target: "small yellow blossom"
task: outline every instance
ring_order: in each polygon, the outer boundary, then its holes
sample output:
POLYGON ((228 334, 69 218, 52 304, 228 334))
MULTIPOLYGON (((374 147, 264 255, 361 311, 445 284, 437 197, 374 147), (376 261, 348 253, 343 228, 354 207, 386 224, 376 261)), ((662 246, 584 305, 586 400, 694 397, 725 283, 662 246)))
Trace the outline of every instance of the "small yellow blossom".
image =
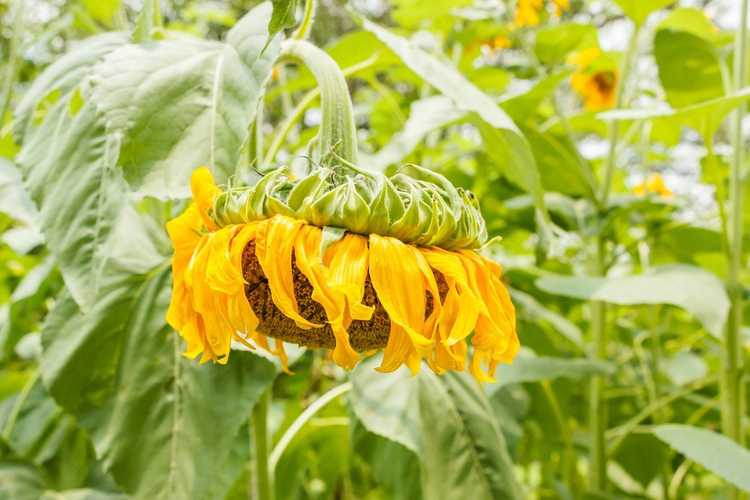
POLYGON ((616 91, 618 78, 617 72, 613 70, 592 70, 591 66, 602 54, 600 48, 592 47, 575 53, 568 57, 568 63, 577 66, 576 70, 571 77, 570 83, 573 88, 584 100, 585 107, 590 110, 596 110, 610 108, 615 104, 616 91))
POLYGON ((540 21, 540 13, 543 8, 543 0, 518 0, 515 13, 515 18, 514 23, 516 27, 531 27, 539 25, 540 21))
POLYGON ((645 196, 648 194, 655 194, 665 199, 673 198, 674 194, 666 185, 663 178, 660 174, 651 174, 643 181, 634 186, 633 193, 638 196, 645 196))

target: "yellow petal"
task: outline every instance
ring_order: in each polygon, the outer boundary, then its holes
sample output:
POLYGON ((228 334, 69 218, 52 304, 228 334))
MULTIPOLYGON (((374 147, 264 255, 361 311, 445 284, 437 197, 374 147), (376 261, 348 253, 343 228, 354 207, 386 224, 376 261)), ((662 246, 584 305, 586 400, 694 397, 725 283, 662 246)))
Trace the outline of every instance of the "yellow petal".
POLYGON ((403 327, 391 321, 391 326, 388 341, 383 353, 383 358, 381 364, 376 370, 385 373, 392 372, 399 368, 402 364, 407 364, 413 375, 419 371, 420 356, 416 352, 412 339, 403 327))
POLYGON ((296 235, 294 248, 296 263, 301 272, 306 276, 313 289, 311 298, 323 306, 336 341, 332 359, 339 365, 347 369, 352 369, 359 359, 358 355, 351 346, 344 322, 344 317, 346 309, 346 295, 339 289, 330 286, 329 270, 324 265, 320 252, 322 232, 319 228, 312 226, 303 226, 296 235))
POLYGON ((206 167, 200 167, 192 172, 191 181, 191 186, 192 196, 204 225, 210 230, 216 230, 216 226, 210 217, 209 213, 213 206, 215 198, 222 192, 215 182, 211 171, 206 167))
POLYGON ((341 291, 347 297, 347 310, 344 324, 347 328, 352 319, 370 321, 375 308, 363 304, 364 288, 368 273, 368 246, 366 237, 353 234, 346 234, 343 239, 333 244, 325 254, 325 264, 330 269, 329 278, 330 284, 341 291))
POLYGON ((321 325, 309 321, 300 315, 294 291, 294 285, 292 269, 292 251, 296 237, 304 222, 279 215, 270 218, 256 236, 256 255, 267 279, 271 293, 273 302, 283 314, 294 320, 298 327, 305 329, 321 327, 321 325))
MULTIPOLYGON (((417 351, 425 357, 429 354, 430 339, 424 335, 425 325, 425 311, 426 303, 425 296, 427 289, 417 250, 412 246, 403 243, 397 239, 371 234, 369 238, 370 247, 369 270, 371 281, 381 303, 388 314, 392 325, 396 324, 405 331, 417 351)), ((392 326, 391 333, 395 332, 392 326)))
POLYGON ((447 281, 449 288, 443 306, 444 310, 439 320, 439 325, 441 337, 448 345, 452 345, 465 338, 470 334, 474 327, 483 304, 477 295, 473 292, 469 283, 469 278, 458 254, 438 248, 421 249, 430 266, 441 273, 447 281))

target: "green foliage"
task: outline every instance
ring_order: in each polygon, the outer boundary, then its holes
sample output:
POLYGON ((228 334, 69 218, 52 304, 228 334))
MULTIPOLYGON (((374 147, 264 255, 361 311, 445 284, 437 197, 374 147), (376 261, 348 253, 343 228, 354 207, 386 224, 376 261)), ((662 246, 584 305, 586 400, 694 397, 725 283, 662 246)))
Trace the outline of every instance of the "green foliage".
MULTIPOLYGON (((310 180, 307 166, 321 158, 319 86, 311 71, 279 60, 280 46, 303 9, 302 1, 184 0, 99 0, 0 2, 0 262, 0 498, 10 500, 247 499, 256 475, 257 421, 249 421, 264 393, 273 395, 267 420, 271 451, 302 414, 332 387, 345 389, 310 417, 277 456, 273 487, 277 499, 335 499, 572 498, 733 498, 730 485, 750 492, 748 443, 730 441, 729 409, 741 411, 738 441, 748 437, 746 369, 750 327, 749 288, 750 183, 730 171, 736 154, 726 118, 747 107, 750 88, 734 88, 733 56, 742 54, 734 15, 714 17, 728 2, 648 1, 573 2, 556 15, 557 2, 543 1, 538 25, 515 24, 519 2, 422 0, 317 3, 312 23, 298 34, 323 48, 344 69, 353 101, 360 169, 377 180, 405 169, 474 192, 491 241, 480 251, 501 263, 515 305, 522 350, 513 364, 499 365, 495 382, 479 386, 466 374, 378 373, 378 356, 365 359, 350 375, 333 366, 323 352, 288 348, 291 376, 260 352, 234 349, 226 366, 201 364, 183 357, 184 342, 165 322, 172 276, 165 222, 184 210, 190 172, 206 164, 221 182, 255 184, 258 169, 292 173, 297 181, 247 188, 282 211, 310 209, 309 191, 286 189, 310 180), (612 49, 588 67, 573 57, 590 48, 627 46, 617 35, 635 28, 631 52, 612 49), (621 81, 620 106, 587 106, 592 89, 616 91, 621 81), (732 222, 740 218, 745 244, 738 271, 732 271, 732 222), (658 173, 673 196, 648 186, 658 173), (597 436, 607 457, 591 460, 597 436), (745 200, 736 210, 733 175, 745 200), (739 397, 726 396, 736 381, 739 397)), ((346 207, 362 198, 360 186, 344 186, 329 218, 339 225, 366 231, 346 207)), ((430 233, 425 204, 400 229, 416 242, 430 233)), ((411 180, 390 186, 400 196, 412 191, 411 180)), ((328 228, 326 245, 342 235, 342 228, 328 228)))

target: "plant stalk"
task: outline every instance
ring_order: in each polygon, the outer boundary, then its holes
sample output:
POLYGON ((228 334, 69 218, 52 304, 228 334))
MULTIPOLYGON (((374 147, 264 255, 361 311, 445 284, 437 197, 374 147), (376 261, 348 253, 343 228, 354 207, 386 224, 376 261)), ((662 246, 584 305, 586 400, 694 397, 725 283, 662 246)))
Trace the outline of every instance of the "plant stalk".
POLYGON ((270 403, 271 387, 263 393, 254 408, 252 414, 253 443, 254 449, 254 468, 253 472, 254 484, 253 498, 256 500, 273 500, 274 496, 273 486, 269 466, 269 439, 267 422, 270 403))
MULTIPOLYGON (((606 490, 607 466, 606 440, 607 416, 604 394, 607 379, 602 375, 596 375, 591 377, 589 404, 589 422, 591 438, 590 457, 590 486, 593 491, 602 492, 606 490)), ((594 301, 591 305, 593 351, 592 358, 601 362, 607 358, 607 311, 605 302, 594 301)), ((609 150, 601 190, 599 206, 606 211, 616 164, 616 155, 619 136, 619 126, 616 119, 610 123, 609 136, 609 150)), ((624 89, 637 48, 640 30, 636 24, 623 59, 615 92, 615 108, 622 108, 625 103, 624 89)), ((596 245, 593 265, 596 276, 606 275, 607 250, 603 230, 600 230, 596 238, 596 245)))
POLYGON ((321 96, 321 123, 318 138, 318 151, 316 160, 323 162, 327 159, 337 156, 352 164, 356 164, 358 155, 356 130, 352 104, 346 80, 341 70, 333 59, 323 50, 303 40, 286 40, 282 47, 282 57, 297 61, 305 65, 312 73, 317 81, 321 96))
MULTIPOLYGON (((742 183, 743 179, 743 149, 742 124, 744 112, 744 104, 734 111, 732 124, 733 157, 730 174, 730 206, 728 239, 730 244, 729 253, 728 291, 731 303, 731 308, 724 340, 724 352, 722 380, 722 425, 725 435, 743 446, 744 442, 744 434, 742 426, 742 416, 744 412, 742 351, 741 344, 741 329, 743 317, 743 288, 741 282, 742 263, 743 215, 742 183)), ((739 28, 735 38, 734 65, 734 92, 738 91, 747 85, 747 48, 748 0, 741 0, 739 28)), ((731 498, 741 498, 742 494, 737 488, 731 487, 731 498)))
POLYGON ((297 29, 292 33, 292 39, 303 40, 307 38, 311 29, 316 6, 315 4, 315 0, 306 0, 304 12, 302 21, 297 29))

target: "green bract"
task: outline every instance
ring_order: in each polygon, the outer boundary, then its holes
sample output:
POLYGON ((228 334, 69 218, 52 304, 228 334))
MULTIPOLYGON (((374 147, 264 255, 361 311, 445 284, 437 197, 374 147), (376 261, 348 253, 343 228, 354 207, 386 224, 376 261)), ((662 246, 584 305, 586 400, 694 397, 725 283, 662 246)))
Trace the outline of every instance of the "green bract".
POLYGON ((354 233, 392 236, 404 242, 425 246, 437 246, 447 249, 476 248, 487 240, 487 231, 476 200, 471 192, 455 187, 444 176, 415 165, 405 165, 393 176, 359 170, 352 166, 317 167, 304 177, 295 178, 285 166, 266 174, 254 187, 231 187, 215 200, 212 216, 218 227, 272 217, 278 214, 304 220, 316 226, 342 228, 354 233))

